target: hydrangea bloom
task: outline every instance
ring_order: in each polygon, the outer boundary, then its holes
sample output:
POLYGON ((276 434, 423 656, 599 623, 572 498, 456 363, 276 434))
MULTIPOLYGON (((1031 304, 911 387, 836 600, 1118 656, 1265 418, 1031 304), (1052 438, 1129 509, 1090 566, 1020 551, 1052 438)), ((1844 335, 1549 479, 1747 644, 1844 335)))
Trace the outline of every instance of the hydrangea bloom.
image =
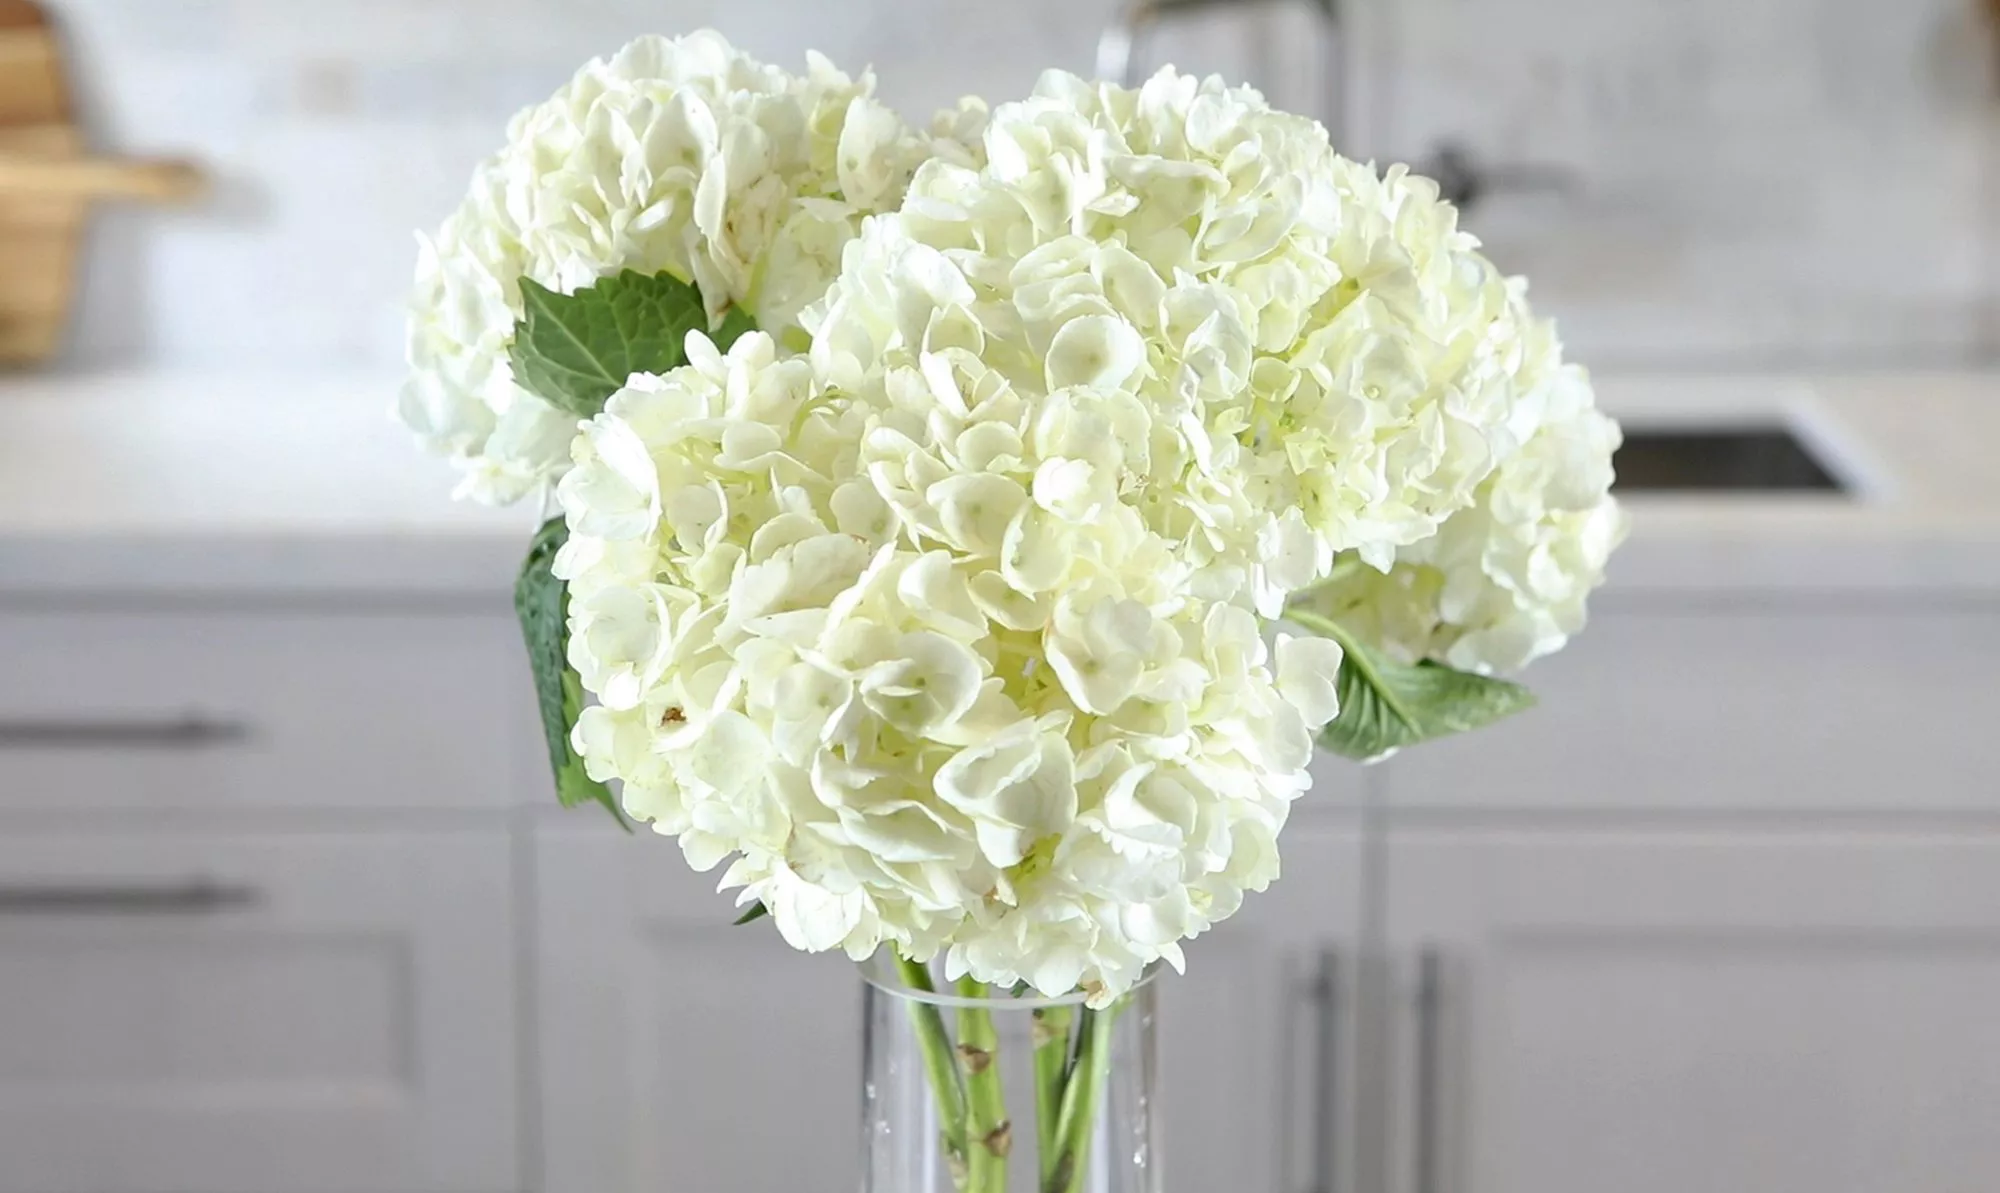
POLYGON ((1264 640, 1260 626, 1312 585, 1372 585, 1365 635, 1489 667, 1533 653, 1574 622, 1621 524, 1603 493, 1615 431, 1591 409, 1588 385, 1426 182, 1341 160, 1313 122, 1271 110, 1256 93, 1167 72, 1135 91, 1049 74, 1030 100, 994 111, 979 159, 935 155, 916 170, 901 211, 865 220, 824 298, 798 316, 810 350, 788 359, 770 335, 748 335, 725 355, 691 334, 686 368, 633 379, 583 431, 558 493, 572 535, 556 566, 572 592, 571 660, 597 701, 573 736, 594 778, 622 781, 627 811, 679 840, 690 862, 765 904, 795 947, 867 955, 885 943, 983 981, 1109 999, 1277 876, 1277 836, 1307 780, 1313 732, 1336 714, 1340 648, 1320 638, 1264 640))
POLYGON ((1618 426, 1594 408, 1591 389, 1581 368, 1565 367, 1547 394, 1540 422, 1523 448, 1505 459, 1482 486, 1474 506, 1451 517, 1434 537, 1398 550, 1396 565, 1385 574, 1366 567, 1345 567, 1330 584, 1312 594, 1310 603, 1402 662, 1431 658, 1462 670, 1488 674, 1514 671, 1561 648, 1584 626, 1587 596, 1603 583, 1607 559, 1628 533, 1629 519, 1609 492, 1612 481, 1611 457, 1621 441, 1618 426))
MULTIPOLYGON (((939 160, 920 169, 899 222, 908 238, 943 255, 977 293, 972 322, 987 336, 969 346, 1014 383, 1058 387, 1093 367, 1134 370, 1136 403, 1154 412, 1158 451, 1183 453, 1195 467, 1176 472, 1150 512, 1156 528, 1185 541, 1213 591, 1244 590, 1258 612, 1275 617, 1286 595, 1327 577, 1343 552, 1386 569, 1399 547, 1423 541, 1472 500, 1481 482, 1532 430, 1531 412, 1560 364, 1557 346, 1427 181, 1393 168, 1386 176, 1335 155, 1317 122, 1271 109, 1255 91, 1165 71, 1134 92, 1052 71, 1029 100, 997 109, 987 132, 985 169, 939 160)), ((956 331, 865 325, 838 294, 809 318, 821 372, 843 385, 876 360, 892 330, 912 342, 956 331)), ((849 263, 848 274, 881 275, 865 256, 849 263)))
MULTIPOLYGON (((992 982, 1029 981, 1052 995, 1085 985, 1109 998, 1144 971, 1277 875, 1276 837, 1306 780, 1313 731, 1331 717, 1338 648, 1320 639, 1281 640, 1273 657, 1250 611, 1190 592, 1191 570, 1144 519, 1155 463, 1138 442, 1093 455, 1088 416, 1131 399, 1130 379, 1107 375, 1054 396, 1021 394, 964 349, 915 354, 856 391, 821 388, 807 359, 782 360, 761 333, 721 356, 697 334, 686 369, 633 381, 586 430, 559 494, 573 531, 557 569, 573 586, 572 660, 601 703, 580 722, 575 739, 597 778, 623 780, 627 810, 679 839, 691 863, 705 870, 739 854, 724 882, 767 904, 791 944, 867 956, 885 941, 992 982)), ((947 264, 928 256, 907 269, 940 268, 941 296, 925 323, 949 321, 960 297, 947 264)))
POLYGON ((650 274, 666 271, 698 285, 714 317, 739 304, 775 334, 794 326, 798 310, 821 297, 863 215, 896 208, 914 167, 936 152, 968 163, 983 111, 976 103, 941 117, 935 136, 918 135, 872 97, 873 77, 850 78, 814 54, 803 77, 757 62, 711 31, 673 40, 650 36, 587 66, 553 98, 516 116, 503 151, 477 169, 468 200, 433 236, 422 239, 409 342, 412 375, 398 411, 434 451, 452 456, 463 474, 461 494, 500 504, 539 490, 566 468, 577 421, 515 385, 506 354, 521 310, 522 278, 565 293, 627 268, 650 274))

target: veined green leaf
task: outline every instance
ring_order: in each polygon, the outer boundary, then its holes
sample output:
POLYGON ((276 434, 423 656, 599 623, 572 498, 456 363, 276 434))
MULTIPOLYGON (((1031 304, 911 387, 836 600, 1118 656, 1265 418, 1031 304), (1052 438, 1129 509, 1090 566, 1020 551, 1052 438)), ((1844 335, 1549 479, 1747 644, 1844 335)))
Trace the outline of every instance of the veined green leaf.
MULTIPOLYGON (((634 373, 662 373, 685 364, 685 338, 691 330, 711 331, 702 297, 697 287, 664 273, 649 276, 630 270, 565 296, 525 279, 521 283, 524 313, 517 326, 511 352, 514 377, 526 390, 581 418, 592 418, 634 373)), ((723 350, 756 325, 747 314, 732 308, 711 336, 723 350)))
POLYGON ((516 585, 515 603, 528 653, 558 797, 565 808, 593 802, 601 804, 629 831, 616 798, 605 785, 592 779, 570 745, 570 733, 585 705, 580 679, 567 662, 567 589, 553 573, 555 556, 567 539, 567 524, 560 518, 547 522, 537 534, 516 585))
POLYGON ((1519 684, 1464 672, 1428 660, 1411 667, 1390 662, 1365 646, 1335 621, 1310 611, 1292 610, 1285 619, 1337 641, 1345 652, 1337 687, 1341 708, 1339 716, 1321 733, 1321 745, 1348 758, 1371 760, 1424 742, 1484 727, 1535 706, 1534 694, 1519 684))

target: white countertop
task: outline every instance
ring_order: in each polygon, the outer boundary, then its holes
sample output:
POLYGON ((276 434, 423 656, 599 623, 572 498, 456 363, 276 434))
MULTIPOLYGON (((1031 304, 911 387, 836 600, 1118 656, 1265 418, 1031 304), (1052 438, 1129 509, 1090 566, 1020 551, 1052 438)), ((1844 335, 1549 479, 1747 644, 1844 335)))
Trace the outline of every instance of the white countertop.
MULTIPOLYGON (((387 416, 398 379, 380 375, 313 377, 134 373, 0 380, 0 589, 21 593, 108 590, 448 593, 503 599, 536 517, 531 509, 496 511, 450 500, 451 472, 387 416)), ((1612 596, 1883 591, 2000 594, 2000 373, 1891 376, 1599 378, 1603 405, 1632 425, 1787 421, 1860 490, 1854 495, 1644 497, 1632 499, 1635 535, 1613 563, 1612 596)))
POLYGON ((310 376, 138 372, 0 380, 0 591, 341 592, 507 594, 536 521, 532 508, 496 510, 450 499, 455 476, 445 461, 429 456, 389 414, 399 382, 393 374, 310 376))
POLYGON ((1601 404, 1631 427, 1787 425, 1849 486, 1849 493, 1648 495, 1628 499, 1635 523, 1631 541, 1612 561, 1609 597, 1647 593, 1698 594, 1921 592, 2000 595, 2000 372, 1818 376, 1631 377, 1598 379, 1601 404))

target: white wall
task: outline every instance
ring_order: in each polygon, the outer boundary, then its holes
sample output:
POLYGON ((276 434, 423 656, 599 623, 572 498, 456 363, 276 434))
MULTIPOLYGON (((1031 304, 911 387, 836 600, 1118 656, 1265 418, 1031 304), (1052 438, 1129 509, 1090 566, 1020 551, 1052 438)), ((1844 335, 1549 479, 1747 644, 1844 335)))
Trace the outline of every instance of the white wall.
POLYGON ((1474 222, 1504 263, 1531 272, 1539 295, 1562 311, 1570 337, 1613 359, 1668 366, 1811 359, 1860 364, 1991 356, 2000 335, 2000 35, 1980 22, 1974 0, 1386 0, 1397 16, 1382 51, 1389 141, 1400 147, 1458 134, 1500 160, 1566 164, 1581 173, 1582 192, 1565 202, 1520 198, 1491 204, 1474 222))
MULTIPOLYGON (((1351 0, 1350 147, 1366 156, 1423 158, 1440 139, 1461 138, 1490 161, 1558 165, 1579 174, 1575 195, 1498 197, 1470 219, 1507 266, 1532 273, 1542 304, 1562 315, 1577 350, 1602 365, 1718 366, 1742 362, 1964 360, 2000 349, 2000 79, 1956 0, 1351 0)), ((966 90, 1001 99, 1024 91, 1045 65, 1089 71, 1097 35, 1118 0, 51 0, 69 35, 79 95, 101 148, 194 154, 219 175, 219 194, 202 210, 108 212, 93 234, 74 363, 394 368, 399 355, 398 307, 411 260, 410 230, 441 218, 513 109, 546 95, 580 62, 638 33, 715 25, 755 53, 792 65, 812 46, 852 69, 874 62, 889 102, 918 115, 966 90)), ((1290 105, 1312 105, 1313 19, 1299 11, 1246 19, 1240 14, 1170 28, 1153 56, 1258 81, 1290 105)))

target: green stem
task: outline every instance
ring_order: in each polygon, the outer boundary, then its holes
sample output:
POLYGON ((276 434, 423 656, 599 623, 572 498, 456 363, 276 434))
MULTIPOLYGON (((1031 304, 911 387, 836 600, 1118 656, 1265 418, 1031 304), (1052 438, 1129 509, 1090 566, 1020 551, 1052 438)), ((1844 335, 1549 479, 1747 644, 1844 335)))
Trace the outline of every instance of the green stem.
POLYGON ((1040 1181, 1045 1189, 1051 1185, 1058 1153, 1058 1118, 1071 1060, 1071 1030, 1075 1012, 1068 1005, 1039 1009, 1033 1013, 1034 1053, 1040 1181))
POLYGON ((1091 1138, 1095 1130, 1098 1110, 1112 1061, 1112 1027, 1123 1006, 1123 1000, 1104 1010, 1083 1010, 1078 1054, 1062 1098, 1057 1127, 1057 1159, 1044 1186, 1044 1193, 1076 1193, 1083 1188, 1091 1138))
MULTIPOLYGON (((942 1138, 955 1179, 963 1187, 968 1162, 965 1091, 960 1081, 952 1044, 939 1006, 921 998, 905 998, 905 1002, 914 1028, 925 1069, 937 1103, 942 1138)), ((928 968, 898 956, 896 960, 900 978, 911 990, 929 994, 936 993, 928 968)))
POLYGON ((1355 649, 1358 644, 1355 636, 1336 622, 1322 614, 1298 608, 1288 608, 1282 616, 1282 620, 1290 621, 1303 628, 1312 630, 1321 636, 1332 639, 1346 651, 1354 653, 1353 661, 1379 689, 1382 685, 1381 677, 1370 665, 1365 655, 1355 649))
MULTIPOLYGON (((991 1012, 982 1005, 968 1005, 958 1009, 959 1044, 957 1054, 966 1092, 968 1157, 966 1193, 1005 1193, 1013 1130, 1007 1114, 999 1062, 999 1040, 991 1012)), ((956 992, 963 998, 982 1001, 991 997, 990 988, 969 976, 959 979, 956 992)))
POLYGON ((1382 674, 1370 652, 1364 648, 1356 637, 1336 622, 1321 614, 1289 608, 1283 618, 1333 641, 1341 647, 1343 654, 1342 669, 1354 668, 1390 712, 1406 726, 1415 727, 1423 722, 1421 710, 1412 707, 1399 693, 1397 687, 1382 674))

